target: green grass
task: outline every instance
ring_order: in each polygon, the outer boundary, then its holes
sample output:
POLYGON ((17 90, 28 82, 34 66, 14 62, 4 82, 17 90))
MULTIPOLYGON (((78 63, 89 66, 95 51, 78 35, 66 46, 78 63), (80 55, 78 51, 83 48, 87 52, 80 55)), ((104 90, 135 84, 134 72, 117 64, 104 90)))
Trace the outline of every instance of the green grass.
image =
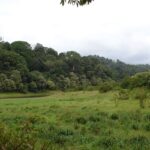
POLYGON ((128 100, 119 100, 117 107, 113 98, 114 92, 111 92, 102 94, 97 91, 81 91, 79 92, 57 92, 47 93, 45 97, 35 97, 27 98, 32 95, 28 94, 25 96, 20 94, 16 94, 12 95, 0 94, 0 124, 4 124, 8 130, 18 133, 23 126, 28 124, 30 126, 32 134, 32 138, 37 139, 36 145, 35 149, 40 149, 41 143, 48 142, 49 146, 48 145, 49 149, 80 150, 105 150, 103 149, 124 150, 150 150, 150 107, 148 102, 145 109, 140 109, 139 102, 131 98, 128 100), (19 97, 17 98, 6 98, 8 97, 19 97))
POLYGON ((38 97, 42 97, 49 96, 49 92, 45 92, 35 93, 24 93, 26 94, 20 93, 14 93, 16 92, 12 93, 13 92, 7 93, 8 92, 4 93, 0 93, 0 99, 16 98, 25 98, 38 97))

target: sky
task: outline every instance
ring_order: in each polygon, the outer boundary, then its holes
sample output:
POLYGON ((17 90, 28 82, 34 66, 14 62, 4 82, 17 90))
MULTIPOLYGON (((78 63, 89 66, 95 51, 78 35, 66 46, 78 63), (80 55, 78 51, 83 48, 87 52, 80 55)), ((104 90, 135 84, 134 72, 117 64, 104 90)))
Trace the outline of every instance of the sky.
POLYGON ((127 63, 134 64, 150 64, 150 10, 149 8, 150 4, 150 0, 95 0, 91 4, 80 7, 70 5, 60 6, 60 0, 0 0, 0 35, 3 39, 5 41, 11 42, 19 40, 26 41, 30 43, 33 47, 36 43, 40 43, 45 46, 53 48, 59 52, 63 52, 72 50, 78 52, 82 55, 97 55, 113 59, 115 60, 118 59, 127 63))

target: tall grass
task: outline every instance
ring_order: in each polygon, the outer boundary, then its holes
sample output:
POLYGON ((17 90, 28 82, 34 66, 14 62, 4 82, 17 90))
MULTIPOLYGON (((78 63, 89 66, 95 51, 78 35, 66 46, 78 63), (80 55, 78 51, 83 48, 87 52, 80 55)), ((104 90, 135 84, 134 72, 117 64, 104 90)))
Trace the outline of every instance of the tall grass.
POLYGON ((16 149, 21 150, 41 149, 70 150, 84 150, 82 149, 91 150, 107 149, 114 150, 130 149, 137 150, 150 150, 150 111, 149 107, 145 107, 145 109, 140 108, 138 100, 132 98, 131 94, 129 99, 123 100, 119 98, 119 105, 115 107, 112 98, 115 92, 101 93, 97 91, 81 91, 79 92, 54 92, 49 95, 51 96, 41 97, 0 99, 0 149, 16 149))

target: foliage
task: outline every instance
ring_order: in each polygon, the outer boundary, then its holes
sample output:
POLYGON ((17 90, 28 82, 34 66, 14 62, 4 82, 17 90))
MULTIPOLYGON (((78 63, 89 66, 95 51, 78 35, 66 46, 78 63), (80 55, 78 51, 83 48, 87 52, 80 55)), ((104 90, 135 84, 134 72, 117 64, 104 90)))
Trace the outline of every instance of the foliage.
POLYGON ((123 84, 121 84, 123 88, 130 88, 145 87, 150 88, 150 72, 148 71, 146 72, 138 73, 131 77, 125 78, 122 83, 123 84))
POLYGON ((3 150, 7 149, 18 150, 33 150, 35 146, 36 141, 35 140, 31 135, 32 134, 31 131, 32 131, 28 126, 24 126, 19 133, 13 132, 8 130, 6 126, 5 128, 5 125, 1 124, 3 125, 0 124, 0 148, 3 150))
POLYGON ((99 88, 99 92, 103 92, 104 93, 110 91, 114 88, 114 82, 112 81, 109 81, 102 83, 99 88))
POLYGON ((14 52, 0 49, 0 72, 2 73, 6 73, 6 74, 13 70, 17 70, 22 72, 23 73, 27 72, 28 70, 27 68, 25 59, 18 54, 14 52))
POLYGON ((78 6, 79 5, 83 5, 91 3, 91 2, 95 0, 61 0, 61 4, 63 5, 67 2, 69 4, 76 4, 78 6))
POLYGON ((59 89, 64 91, 69 90, 83 90, 94 89, 99 86, 105 91, 110 90, 116 86, 111 81, 119 82, 125 78, 121 85, 125 88, 131 88, 139 86, 143 86, 150 87, 149 82, 149 73, 147 72, 135 75, 137 73, 144 71, 149 71, 150 67, 149 65, 129 65, 122 62, 118 60, 116 61, 102 57, 96 56, 82 56, 78 53, 74 51, 63 52, 58 54, 58 52, 52 48, 46 47, 39 43, 37 43, 33 49, 28 42, 24 41, 15 41, 11 43, 2 41, 0 43, 0 92, 16 91, 25 93, 29 91, 34 92, 38 92, 46 90, 50 90, 59 89), (129 77, 132 76, 132 78, 129 77))
POLYGON ((38 90, 36 82, 32 81, 29 85, 29 90, 32 92, 37 92, 38 90))
POLYGON ((11 92, 15 90, 16 90, 16 86, 14 81, 10 79, 5 79, 4 82, 4 86, 3 84, 4 91, 7 91, 11 92))
POLYGON ((119 91, 119 95, 118 98, 122 100, 126 100, 129 99, 129 95, 128 91, 124 89, 120 89, 119 91))
POLYGON ((141 88, 139 89, 138 89, 136 93, 135 98, 139 100, 140 107, 143 108, 145 107, 145 100, 147 97, 147 91, 145 89, 141 88))
POLYGON ((48 80, 47 83, 47 88, 50 90, 55 90, 56 88, 56 86, 54 82, 50 80, 48 80))

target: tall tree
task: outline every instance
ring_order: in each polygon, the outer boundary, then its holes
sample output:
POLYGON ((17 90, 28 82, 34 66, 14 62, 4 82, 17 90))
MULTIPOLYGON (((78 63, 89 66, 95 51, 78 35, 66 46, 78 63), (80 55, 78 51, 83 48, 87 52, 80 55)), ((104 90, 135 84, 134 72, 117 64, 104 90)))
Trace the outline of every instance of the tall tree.
MULTIPOLYGON (((26 61, 29 68, 30 68, 31 65, 33 60, 33 54, 32 49, 30 44, 24 41, 16 41, 12 43, 11 44, 11 50, 14 51, 22 56, 23 56, 26 61)), ((7 46, 8 47, 9 46, 6 42, 5 44, 5 48, 7 46)))

